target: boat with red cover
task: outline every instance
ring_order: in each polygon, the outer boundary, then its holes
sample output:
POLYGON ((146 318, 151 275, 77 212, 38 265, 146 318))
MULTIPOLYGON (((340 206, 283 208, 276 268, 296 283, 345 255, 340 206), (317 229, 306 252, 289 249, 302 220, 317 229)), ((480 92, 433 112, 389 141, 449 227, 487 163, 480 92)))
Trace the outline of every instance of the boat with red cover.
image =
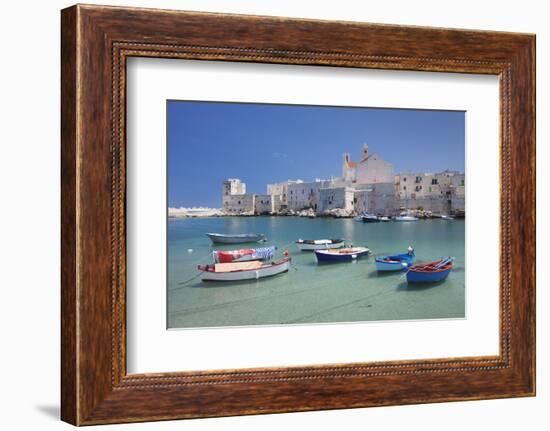
POLYGON ((224 263, 239 262, 259 260, 267 260, 272 259, 275 251, 277 250, 277 246, 269 246, 271 247, 256 248, 233 250, 217 250, 213 252, 214 262, 217 263, 224 263))

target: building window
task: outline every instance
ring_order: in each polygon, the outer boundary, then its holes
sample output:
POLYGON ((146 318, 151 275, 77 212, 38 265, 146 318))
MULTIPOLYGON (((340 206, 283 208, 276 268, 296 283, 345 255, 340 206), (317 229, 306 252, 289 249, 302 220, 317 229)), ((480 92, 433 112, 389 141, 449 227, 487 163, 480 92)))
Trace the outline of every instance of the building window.
POLYGON ((405 183, 407 181, 407 177, 404 177, 403 180, 405 183))
POLYGON ((417 176, 415 180, 416 183, 420 183, 422 180, 423 179, 419 176, 417 176))
POLYGON ((241 201, 238 201, 239 206, 241 203, 241 201))
POLYGON ((432 190, 432 187, 429 187, 429 191, 431 194, 432 190))
POLYGON ((432 178, 431 184, 433 185, 437 185, 438 183, 438 182, 437 178, 432 178))
POLYGON ((403 190, 406 190, 406 186, 403 186, 403 190))
POLYGON ((460 185, 463 186, 464 186, 465 182, 466 181, 462 180, 461 181, 460 185))

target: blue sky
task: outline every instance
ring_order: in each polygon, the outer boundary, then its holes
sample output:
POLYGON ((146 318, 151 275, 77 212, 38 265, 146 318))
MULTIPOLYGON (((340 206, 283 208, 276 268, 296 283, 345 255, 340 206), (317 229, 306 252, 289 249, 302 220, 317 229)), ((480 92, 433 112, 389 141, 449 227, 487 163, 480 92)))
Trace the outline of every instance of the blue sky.
POLYGON ((460 111, 441 111, 258 104, 179 101, 167 101, 168 157, 168 203, 170 207, 189 206, 221 207, 222 182, 227 178, 239 178, 246 183, 248 193, 266 193, 266 184, 291 179, 311 180, 341 175, 343 152, 349 152, 353 161, 360 160, 363 143, 369 143, 369 154, 376 154, 394 165, 395 172, 435 172, 447 169, 463 171, 465 162, 465 113, 460 111))

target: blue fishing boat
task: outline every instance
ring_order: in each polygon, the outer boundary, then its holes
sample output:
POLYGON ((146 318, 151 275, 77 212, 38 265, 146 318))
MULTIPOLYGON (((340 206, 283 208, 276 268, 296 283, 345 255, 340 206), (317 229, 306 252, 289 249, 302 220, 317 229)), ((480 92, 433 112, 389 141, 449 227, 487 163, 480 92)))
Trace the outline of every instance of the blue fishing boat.
POLYGON ((450 257, 446 257, 432 262, 421 264, 411 266, 406 275, 408 283, 426 283, 442 281, 449 275, 453 267, 454 258, 450 257))
POLYGON ((316 257, 318 262, 348 262, 353 261, 361 257, 366 256, 371 252, 367 247, 350 247, 348 248, 337 249, 319 250, 314 250, 316 257))
POLYGON ((410 245, 406 253, 391 255, 377 257, 375 260, 376 267, 378 271, 398 271, 406 269, 410 267, 413 263, 415 258, 414 250, 410 245))

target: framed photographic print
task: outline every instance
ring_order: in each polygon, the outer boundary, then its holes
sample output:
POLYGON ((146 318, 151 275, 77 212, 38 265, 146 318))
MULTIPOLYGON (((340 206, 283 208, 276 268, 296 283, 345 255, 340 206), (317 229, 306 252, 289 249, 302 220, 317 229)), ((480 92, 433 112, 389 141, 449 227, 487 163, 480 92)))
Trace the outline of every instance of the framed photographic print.
POLYGON ((534 35, 80 5, 62 10, 62 420, 80 425, 528 396, 535 395, 535 53, 534 35))

